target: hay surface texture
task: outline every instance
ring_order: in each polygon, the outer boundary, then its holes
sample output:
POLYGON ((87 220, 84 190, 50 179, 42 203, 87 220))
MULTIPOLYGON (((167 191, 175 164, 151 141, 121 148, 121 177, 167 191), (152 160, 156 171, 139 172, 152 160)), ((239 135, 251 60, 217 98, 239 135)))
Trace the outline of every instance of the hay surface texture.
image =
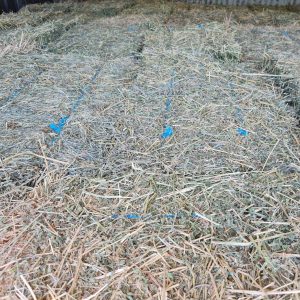
POLYGON ((229 9, 136 0, 132 1, 98 1, 27 6, 17 15, 1 15, 0 20, 0 210, 0 295, 9 299, 267 299, 300 299, 299 262, 300 191, 299 126, 300 19, 297 13, 273 9, 239 8, 229 9), (63 116, 70 116, 59 136, 48 127, 51 122, 57 124, 63 116), (164 140, 161 136, 166 125, 173 129, 173 134, 164 140))

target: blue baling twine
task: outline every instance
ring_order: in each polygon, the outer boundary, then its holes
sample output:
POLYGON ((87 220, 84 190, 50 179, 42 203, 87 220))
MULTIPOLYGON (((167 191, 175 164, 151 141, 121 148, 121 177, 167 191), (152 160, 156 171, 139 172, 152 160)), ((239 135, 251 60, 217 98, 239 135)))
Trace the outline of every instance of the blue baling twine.
MULTIPOLYGON (((29 80, 26 82, 21 86, 17 88, 13 91, 11 93, 8 97, 7 95, 5 102, 7 103, 12 101, 20 95, 26 87, 38 79, 39 76, 41 75, 43 71, 41 69, 38 73, 29 80)), ((4 107, 6 105, 3 105, 0 109, 4 107)))
MULTIPOLYGON (((78 97, 71 107, 71 110, 69 115, 62 116, 59 120, 58 123, 52 123, 48 126, 53 132, 59 136, 62 132, 65 126, 73 113, 75 113, 82 102, 85 98, 87 94, 91 91, 91 87, 86 85, 86 86, 81 89, 80 88, 80 93, 78 97)), ((91 79, 91 83, 94 83, 96 79, 100 72, 100 69, 97 69, 95 73, 91 79)), ((55 143, 56 139, 55 137, 52 142, 55 143)))
POLYGON ((300 44, 300 41, 286 31, 283 31, 282 34, 284 36, 297 43, 300 44))
POLYGON ((200 23, 196 25, 196 28, 199 29, 205 29, 205 28, 204 24, 200 23))
MULTIPOLYGON (((236 100, 235 107, 235 118, 237 122, 241 125, 244 125, 245 121, 244 120, 244 115, 242 110, 236 100)), ((239 126, 236 130, 237 134, 238 134, 245 137, 249 135, 249 131, 246 130, 240 127, 239 126)), ((236 95, 233 88, 233 84, 230 82, 227 84, 229 85, 232 96, 237 100, 236 97, 236 95)))
POLYGON ((56 134, 60 134, 67 122, 70 116, 65 116, 61 118, 60 118, 59 122, 56 124, 52 123, 49 125, 50 129, 56 133, 56 134))
POLYGON ((245 137, 249 135, 249 132, 246 130, 241 128, 237 128, 237 133, 242 136, 246 136, 245 137))
POLYGON ((130 25, 127 27, 128 32, 134 32, 138 30, 138 26, 134 24, 130 25))
POLYGON ((161 136, 162 139, 167 139, 167 138, 172 136, 174 132, 172 127, 173 126, 169 125, 170 114, 172 106, 172 98, 174 86, 175 71, 173 71, 171 80, 169 81, 168 86, 168 95, 165 103, 164 116, 164 130, 161 136))
POLYGON ((164 139, 165 139, 173 135, 173 128, 170 126, 165 126, 164 129, 164 131, 162 135, 160 136, 164 139))
POLYGON ((221 226, 200 214, 195 212, 194 212, 190 214, 186 214, 178 213, 177 214, 171 213, 157 215, 155 216, 151 214, 147 214, 143 215, 134 213, 123 214, 113 214, 110 219, 116 220, 120 219, 131 220, 140 220, 152 218, 156 217, 162 219, 182 219, 186 218, 191 219, 205 219, 205 220, 213 222, 215 224, 221 226))

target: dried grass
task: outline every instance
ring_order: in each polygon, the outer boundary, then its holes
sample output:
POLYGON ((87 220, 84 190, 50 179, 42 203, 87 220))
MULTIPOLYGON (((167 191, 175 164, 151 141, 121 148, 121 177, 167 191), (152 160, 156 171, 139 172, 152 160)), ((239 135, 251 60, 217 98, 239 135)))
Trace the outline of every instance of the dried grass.
POLYGON ((0 197, 1 201, 0 260, 0 294, 12 299, 295 299, 300 298, 299 273, 299 187, 299 130, 296 116, 299 97, 299 45, 281 34, 286 29, 295 39, 299 38, 299 17, 292 12, 267 10, 252 12, 247 8, 232 9, 201 7, 177 3, 92 1, 84 3, 33 6, 20 14, 1 17, 0 24, 9 24, 9 18, 16 21, 14 26, 5 25, 0 35, 1 50, 11 45, 15 51, 2 53, 0 97, 0 197), (48 127, 49 123, 72 113, 59 139, 48 127), (174 135, 165 141, 160 138, 166 121, 174 130, 174 135), (33 19, 41 20, 50 10, 55 12, 55 17, 20 28, 21 24, 32 24, 33 19), (70 109, 82 93, 84 99, 76 111, 70 109), (172 100, 171 111, 166 115, 165 102, 168 95, 172 100), (247 130, 248 136, 237 135, 238 127, 247 130), (282 21, 280 26, 272 23, 273 14, 282 21), (137 214, 143 218, 129 218, 127 214, 137 214), (9 37, 17 37, 14 43, 8 44, 9 37), (170 92, 170 82, 173 77, 174 87, 170 92), (98 68, 101 74, 92 80, 98 68))

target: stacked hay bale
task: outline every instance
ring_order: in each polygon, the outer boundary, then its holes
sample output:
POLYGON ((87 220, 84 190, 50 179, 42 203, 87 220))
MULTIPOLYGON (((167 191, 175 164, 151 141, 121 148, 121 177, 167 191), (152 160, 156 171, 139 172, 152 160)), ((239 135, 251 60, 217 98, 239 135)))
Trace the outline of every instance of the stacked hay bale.
POLYGON ((295 112, 287 103, 289 98, 277 82, 289 79, 295 90, 299 76, 299 15, 285 11, 193 7, 185 4, 136 1, 93 1, 83 4, 62 4, 29 6, 17 14, 0 17, 0 49, 10 46, 11 51, 3 51, 0 72, 0 157, 0 197, 1 219, 0 277, 1 295, 21 298, 128 299, 246 299, 271 297, 279 300, 298 293, 299 251, 298 227, 299 219, 299 132, 295 112), (65 116, 70 117, 59 135, 49 128, 49 124, 57 124, 65 116), (172 134, 163 139, 166 124, 172 128, 172 134), (292 39, 283 34, 285 30, 292 39))

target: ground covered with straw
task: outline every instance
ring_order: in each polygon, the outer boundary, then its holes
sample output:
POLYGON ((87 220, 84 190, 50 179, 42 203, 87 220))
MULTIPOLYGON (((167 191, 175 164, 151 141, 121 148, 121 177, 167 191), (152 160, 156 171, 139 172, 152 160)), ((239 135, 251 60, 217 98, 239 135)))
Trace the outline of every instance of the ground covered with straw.
POLYGON ((27 6, 18 13, 0 16, 0 269, 0 295, 5 299, 276 299, 300 299, 300 137, 299 133, 300 17, 297 12, 279 9, 207 7, 178 3, 135 0, 115 1, 73 2, 27 6))

